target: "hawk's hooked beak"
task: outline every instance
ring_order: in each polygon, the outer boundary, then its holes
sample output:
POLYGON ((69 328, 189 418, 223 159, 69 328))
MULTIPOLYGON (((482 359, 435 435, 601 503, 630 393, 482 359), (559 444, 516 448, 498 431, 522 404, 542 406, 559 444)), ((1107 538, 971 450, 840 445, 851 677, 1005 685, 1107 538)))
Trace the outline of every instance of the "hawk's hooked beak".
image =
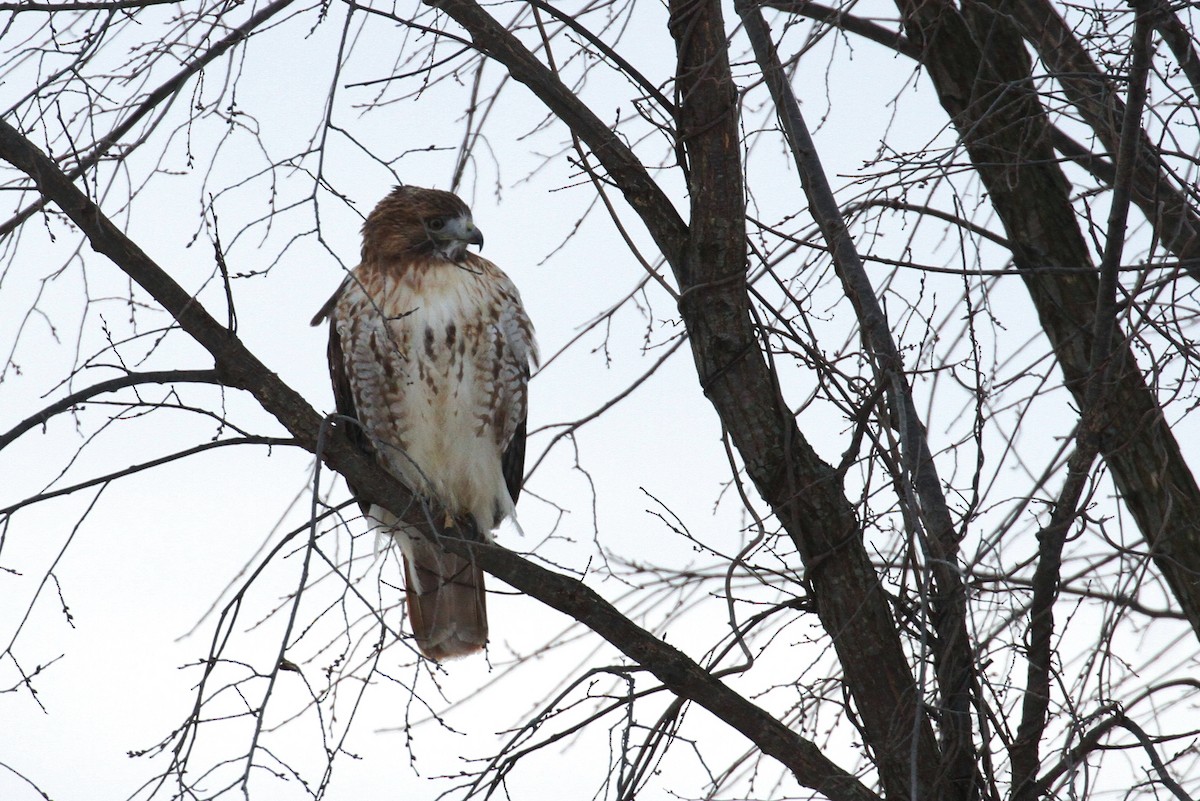
POLYGON ((468 245, 476 245, 482 248, 484 241, 483 233, 473 224, 469 217, 464 216, 448 221, 442 230, 432 236, 438 249, 448 259, 455 262, 459 262, 465 257, 468 245))
POLYGON ((466 243, 477 245, 482 250, 484 243, 484 237, 481 230, 476 227, 471 223, 469 227, 470 235, 466 243))

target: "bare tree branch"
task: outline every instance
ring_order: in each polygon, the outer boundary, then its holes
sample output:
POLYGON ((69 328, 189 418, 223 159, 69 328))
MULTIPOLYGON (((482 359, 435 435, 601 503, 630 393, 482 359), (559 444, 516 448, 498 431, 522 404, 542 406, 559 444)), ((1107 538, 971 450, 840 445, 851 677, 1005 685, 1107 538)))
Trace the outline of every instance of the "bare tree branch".
POLYGON ((675 22, 680 79, 695 72, 700 88, 694 96, 681 86, 681 98, 699 105, 681 109, 680 132, 695 182, 690 194, 694 203, 724 203, 721 219, 702 218, 711 230, 690 233, 659 193, 645 190, 646 177, 622 143, 508 32, 471 0, 445 0, 437 5, 467 29, 476 45, 529 87, 589 147, 647 226, 673 270, 681 288, 679 308, 687 326, 701 384, 738 449, 757 488, 794 539, 820 595, 831 600, 818 606, 818 613, 840 655, 852 694, 858 699, 859 713, 872 721, 874 746, 881 750, 891 791, 908 793, 913 736, 924 740, 920 754, 930 754, 932 736, 918 708, 917 690, 892 623, 884 595, 864 549, 854 511, 839 490, 832 468, 820 460, 801 434, 761 354, 749 314, 744 265, 744 216, 731 216, 742 195, 717 182, 728 154, 710 151, 731 146, 728 126, 735 124, 733 99, 719 69, 709 75, 716 40, 726 41, 708 6, 690 7, 687 23, 675 22), (693 24, 711 38, 689 40, 693 24), (725 105, 704 93, 725 92, 725 105))
POLYGON ((1130 191, 1151 56, 1150 22, 1140 16, 1135 25, 1128 100, 1122 127, 1122 147, 1118 154, 1116 182, 1109 215, 1106 245, 1101 265, 1095 317, 1090 373, 1085 392, 1086 401, 1076 433, 1077 447, 1068 462, 1067 477, 1047 527, 1038 532, 1039 554, 1033 581, 1034 594, 1030 610, 1028 665, 1021 722, 1011 750, 1016 801, 1034 801, 1046 791, 1035 782, 1040 766, 1038 750, 1044 734, 1050 701, 1053 654, 1054 604, 1058 595, 1062 549, 1070 527, 1075 520, 1093 462, 1100 449, 1101 430, 1112 411, 1105 407, 1117 321, 1116 297, 1119 265, 1125 240, 1130 191))
POLYGON ((905 501, 934 576, 933 616, 937 633, 934 645, 941 693, 942 763, 936 773, 921 773, 920 766, 932 767, 930 756, 913 747, 911 795, 915 799, 932 792, 943 798, 969 798, 975 786, 975 760, 971 720, 971 657, 967 632, 965 595, 959 573, 957 537, 923 425, 917 413, 901 359, 886 319, 826 178, 797 101, 787 83, 767 25, 760 11, 742 6, 739 11, 771 94, 800 176, 809 206, 826 240, 845 291, 855 310, 862 335, 875 362, 876 380, 888 398, 892 416, 899 422, 904 466, 897 480, 906 496, 905 501))
MULTIPOLYGON (((339 426, 326 439, 320 418, 305 401, 253 356, 235 335, 215 321, 207 312, 132 242, 42 154, 5 121, 0 119, 0 156, 32 177, 40 190, 74 220, 97 251, 107 256, 166 308, 187 332, 212 355, 225 385, 247 390, 295 437, 296 443, 318 456, 354 485, 359 496, 381 504, 414 525, 426 525, 426 514, 412 500, 411 492, 350 445, 339 426)), ((797 780, 837 801, 878 801, 877 797, 850 774, 827 759, 818 748, 733 691, 680 652, 634 624, 581 582, 550 572, 501 547, 466 538, 441 537, 445 549, 470 557, 488 572, 517 589, 588 626, 658 678, 675 693, 705 707, 794 772, 797 780)))
MULTIPOLYGON (((1184 454, 1200 419, 1200 288, 1188 238, 1198 220, 1195 9, 1154 0, 1111 6, 1047 0, 896 0, 899 14, 854 0, 832 6, 800 0, 605 0, 389 4, 126 0, 0 3, 0 83, 10 90, 0 143, 14 218, 0 226, 0 329, 11 333, 0 391, 12 419, 0 437, 11 496, 0 501, 0 607, 16 609, 0 698, 42 715, 62 685, 115 658, 58 634, 105 625, 83 602, 112 584, 109 571, 78 570, 86 526, 141 537, 165 499, 117 495, 121 477, 212 450, 198 470, 244 462, 233 444, 298 445, 319 458, 305 480, 290 478, 299 450, 257 468, 253 515, 277 513, 230 581, 195 572, 205 611, 174 647, 156 627, 126 633, 181 650, 191 685, 177 720, 131 750, 135 798, 330 795, 337 765, 419 774, 439 800, 514 795, 586 759, 594 797, 624 801, 658 792, 696 798, 984 801, 1198 796, 1193 657, 1200 618, 1200 492, 1184 454), (437 499, 415 497, 350 443, 359 420, 317 412, 246 347, 259 339, 305 381, 321 371, 317 350, 277 335, 285 303, 313 304, 310 271, 344 259, 367 185, 446 178, 485 222, 496 213, 539 272, 519 280, 551 356, 534 375, 530 432, 546 454, 523 497, 521 551, 494 546, 467 522, 443 532, 437 499), (355 510, 329 469, 494 577, 490 593, 511 608, 479 661, 446 664, 421 658, 401 622, 407 598, 395 548, 355 510), (17 453, 60 460, 56 477, 29 490, 17 453), (171 453, 124 458, 167 431, 171 453), (187 253, 203 237, 218 254, 187 253)), ((212 494, 226 475, 176 486, 183 504, 212 494)), ((9 764, 38 782, 37 754, 9 764)), ((150 661, 121 671, 139 681, 150 661)))
POLYGON ((185 383, 219 383, 216 372, 211 370, 172 370, 140 373, 132 373, 102 382, 82 390, 74 392, 22 421, 8 431, 0 435, 0 450, 2 450, 23 434, 37 426, 44 425, 53 417, 78 406, 96 396, 132 386, 144 384, 185 383))
POLYGON ((0 508, 0 518, 10 516, 15 512, 32 505, 55 498, 70 495, 85 489, 110 483, 121 478, 138 473, 200 453, 219 448, 238 445, 265 445, 269 447, 282 447, 302 445, 298 440, 287 438, 252 436, 244 436, 217 440, 205 443, 162 457, 137 464, 69 486, 43 492, 6 507, 0 508))
MULTIPOLYGON (((110 132, 96 142, 87 153, 72 153, 76 162, 66 174, 74 181, 98 163, 148 114, 175 96, 188 80, 247 38, 257 29, 291 4, 295 0, 276 0, 260 10, 197 58, 187 64, 168 80, 152 92, 110 132)), ((0 225, 0 240, 8 235, 44 207, 45 201, 41 200, 22 209, 0 225)), ((152 5, 156 3, 177 2, 177 0, 134 0, 127 3, 114 2, 67 4, 96 9, 114 9, 152 5)), ((16 3, 14 11, 43 10, 49 11, 68 10, 65 5, 50 4, 16 3)))
MULTIPOLYGON (((921 4, 898 0, 910 38, 922 44, 923 62, 983 181, 1013 245, 1013 255, 1065 377, 1067 386, 1085 409, 1099 282, 1088 273, 1026 272, 1021 268, 1046 265, 1082 267, 1092 262, 1068 196, 1068 184, 1050 151, 1050 134, 1044 112, 1029 83, 1031 66, 1011 17, 974 4, 963 13, 942 2, 921 4)), ((1200 489, 1156 400, 1145 383, 1127 345, 1114 350, 1108 401, 1119 413, 1108 417, 1102 451, 1123 497, 1177 599, 1200 637, 1200 586, 1192 578, 1200 572, 1200 489)))
POLYGON ((1135 2, 1131 4, 1140 14, 1150 14, 1155 29, 1163 38, 1189 82, 1195 98, 1200 98, 1200 55, 1194 47, 1193 34, 1178 18, 1165 0, 1147 0, 1147 2, 1135 2))
MULTIPOLYGON (((1023 35, 1035 48, 1062 86, 1068 97, 1110 153, 1116 153, 1122 146, 1121 121, 1124 117, 1124 107, 1112 84, 1097 67, 1059 14, 1047 0, 993 0, 990 4, 998 13, 1015 20, 1023 35)), ((1131 198, 1162 237, 1163 244, 1181 259, 1190 260, 1200 257, 1200 218, 1166 171, 1157 149, 1139 126, 1137 145, 1138 158, 1132 165, 1131 198)), ((1200 267, 1188 267, 1191 277, 1200 279, 1200 267)))

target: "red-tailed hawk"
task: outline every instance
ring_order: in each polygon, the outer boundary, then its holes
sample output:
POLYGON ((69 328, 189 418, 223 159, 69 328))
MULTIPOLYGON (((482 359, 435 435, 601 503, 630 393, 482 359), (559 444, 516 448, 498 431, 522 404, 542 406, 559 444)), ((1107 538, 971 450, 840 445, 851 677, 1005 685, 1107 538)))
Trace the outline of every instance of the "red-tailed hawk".
MULTIPOLYGON (((447 527, 453 518, 471 518, 485 538, 505 517, 512 516, 522 481, 525 450, 528 378, 537 358, 532 328, 514 284, 496 265, 466 250, 472 244, 483 246, 483 237, 464 202, 449 192, 402 185, 380 202, 364 223, 361 261, 312 321, 330 320, 328 355, 338 413, 359 420, 350 435, 388 471, 419 496, 433 500, 444 509, 447 527)), ((439 660, 470 654, 483 648, 488 638, 483 572, 471 562, 442 550, 425 529, 406 527, 384 508, 360 502, 366 514, 391 534, 402 550, 409 615, 419 649, 428 657, 439 660)))

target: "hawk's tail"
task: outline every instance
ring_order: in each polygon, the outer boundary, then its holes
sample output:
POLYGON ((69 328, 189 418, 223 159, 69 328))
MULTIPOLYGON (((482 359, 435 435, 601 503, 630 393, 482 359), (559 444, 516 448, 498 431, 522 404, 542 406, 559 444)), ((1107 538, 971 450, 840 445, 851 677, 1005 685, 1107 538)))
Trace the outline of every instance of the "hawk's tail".
POLYGON ((488 632, 483 571, 469 560, 443 550, 424 536, 397 530, 394 536, 402 551, 410 622, 420 651, 429 658, 439 660, 461 657, 481 650, 487 642, 488 632))

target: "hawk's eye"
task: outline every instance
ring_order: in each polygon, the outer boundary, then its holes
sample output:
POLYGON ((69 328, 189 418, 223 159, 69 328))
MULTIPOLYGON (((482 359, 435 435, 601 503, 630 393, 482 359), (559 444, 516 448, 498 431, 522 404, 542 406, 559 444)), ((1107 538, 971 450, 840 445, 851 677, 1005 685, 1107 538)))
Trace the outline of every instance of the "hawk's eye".
POLYGON ((440 231, 445 227, 446 223, 445 218, 438 217, 429 221, 428 226, 431 231, 440 231))

